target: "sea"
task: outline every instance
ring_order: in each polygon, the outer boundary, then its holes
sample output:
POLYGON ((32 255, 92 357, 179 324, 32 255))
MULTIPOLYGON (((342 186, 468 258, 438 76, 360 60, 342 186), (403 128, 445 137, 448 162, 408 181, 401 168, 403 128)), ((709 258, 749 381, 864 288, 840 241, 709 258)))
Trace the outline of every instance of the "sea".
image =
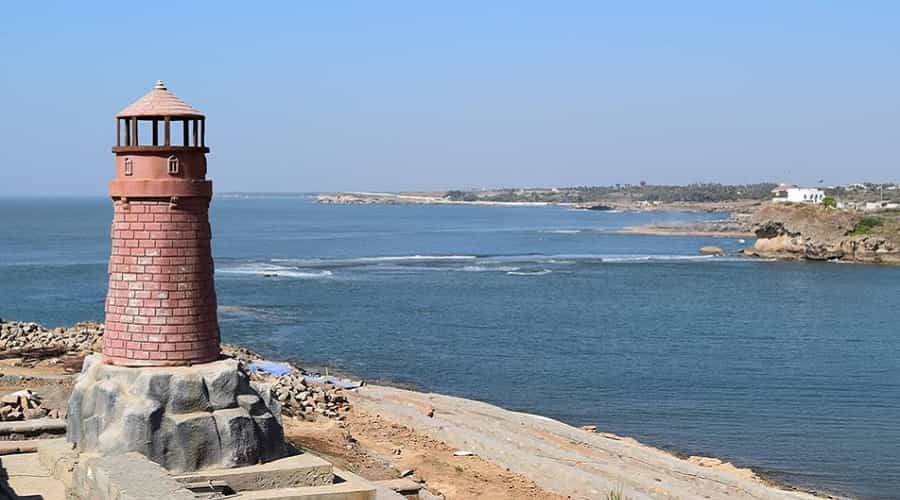
MULTIPOLYGON (((246 346, 269 357, 491 403, 623 435, 682 454, 714 456, 796 486, 864 498, 900 498, 900 267, 822 262, 780 262, 740 257, 736 252, 753 241, 711 237, 620 234, 627 226, 720 218, 722 214, 582 211, 559 207, 384 205, 321 205, 313 195, 277 197, 219 196, 212 201, 211 217, 222 340, 246 346), (703 245, 721 245, 728 257, 700 256, 703 245)), ((105 198, 1 198, 0 203, 0 317, 59 326, 103 318, 112 203, 105 198)))

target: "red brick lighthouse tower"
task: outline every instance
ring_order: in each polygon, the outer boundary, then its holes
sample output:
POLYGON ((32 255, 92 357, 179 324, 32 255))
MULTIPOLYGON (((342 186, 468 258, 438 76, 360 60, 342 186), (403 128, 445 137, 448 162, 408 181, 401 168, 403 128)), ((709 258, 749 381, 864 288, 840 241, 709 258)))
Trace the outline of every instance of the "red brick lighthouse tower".
POLYGON ((161 80, 145 95, 116 115, 117 140, 114 148, 116 174, 109 187, 114 206, 112 240, 103 353, 104 363, 124 366, 165 366, 203 363, 216 359, 220 352, 208 215, 213 185, 206 178, 205 116, 172 94, 161 80))

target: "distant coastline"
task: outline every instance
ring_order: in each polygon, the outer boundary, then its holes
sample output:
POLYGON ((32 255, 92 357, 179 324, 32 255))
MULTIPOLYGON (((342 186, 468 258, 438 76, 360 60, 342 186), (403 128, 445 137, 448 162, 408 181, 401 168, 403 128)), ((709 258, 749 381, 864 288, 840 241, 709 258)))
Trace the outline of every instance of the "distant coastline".
POLYGON ((537 207, 556 206, 580 210, 615 211, 667 211, 727 213, 740 212, 748 212, 760 205, 761 201, 753 199, 743 199, 716 201, 663 201, 631 200, 621 197, 614 197, 592 201, 561 201, 550 196, 545 198, 537 195, 538 201, 516 201, 498 200, 496 196, 487 195, 475 198, 459 199, 440 192, 406 193, 357 192, 320 193, 316 198, 318 203, 325 204, 354 205, 397 205, 401 204, 434 205, 458 205, 514 207, 537 207))
POLYGON ((318 194, 317 201, 323 204, 381 204, 385 205, 402 204, 449 205, 505 206, 542 206, 555 205, 555 203, 542 201, 534 202, 508 201, 468 200, 456 200, 433 194, 382 193, 364 192, 339 192, 318 194))

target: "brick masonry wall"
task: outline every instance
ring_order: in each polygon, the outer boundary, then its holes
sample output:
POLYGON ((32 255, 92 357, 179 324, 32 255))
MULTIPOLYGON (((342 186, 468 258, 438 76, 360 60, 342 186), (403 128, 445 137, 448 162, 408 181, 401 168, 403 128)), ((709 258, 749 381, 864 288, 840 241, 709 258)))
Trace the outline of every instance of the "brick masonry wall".
POLYGON ((106 316, 103 352, 106 363, 130 366, 166 365, 183 365, 207 362, 218 358, 220 341, 216 312, 216 302, 210 241, 211 233, 208 218, 208 198, 187 198, 170 207, 169 200, 115 200, 112 230, 112 253, 109 264, 109 287, 105 310, 106 316))

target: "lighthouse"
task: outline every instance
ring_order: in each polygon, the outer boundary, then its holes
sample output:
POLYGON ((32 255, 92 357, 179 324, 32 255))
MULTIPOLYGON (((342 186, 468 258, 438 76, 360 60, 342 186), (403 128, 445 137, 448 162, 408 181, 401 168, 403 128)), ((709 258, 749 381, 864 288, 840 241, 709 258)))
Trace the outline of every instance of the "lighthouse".
POLYGON ((111 233, 112 249, 109 265, 109 288, 105 307, 106 325, 103 347, 103 362, 123 366, 164 366, 187 365, 212 361, 219 356, 220 346, 208 210, 212 195, 212 183, 207 178, 207 155, 205 116, 170 92, 162 81, 158 81, 149 92, 116 115, 115 177, 108 186, 114 209, 111 233))
POLYGON ((152 90, 116 115, 115 176, 108 186, 113 205, 112 242, 102 355, 87 355, 68 402, 67 437, 77 451, 112 455, 136 451, 171 472, 186 472, 215 467, 235 467, 276 460, 291 452, 284 440, 279 401, 272 399, 269 387, 255 383, 239 361, 221 356, 208 210, 213 188, 206 176, 205 116, 170 92, 162 82, 156 82, 152 90))

